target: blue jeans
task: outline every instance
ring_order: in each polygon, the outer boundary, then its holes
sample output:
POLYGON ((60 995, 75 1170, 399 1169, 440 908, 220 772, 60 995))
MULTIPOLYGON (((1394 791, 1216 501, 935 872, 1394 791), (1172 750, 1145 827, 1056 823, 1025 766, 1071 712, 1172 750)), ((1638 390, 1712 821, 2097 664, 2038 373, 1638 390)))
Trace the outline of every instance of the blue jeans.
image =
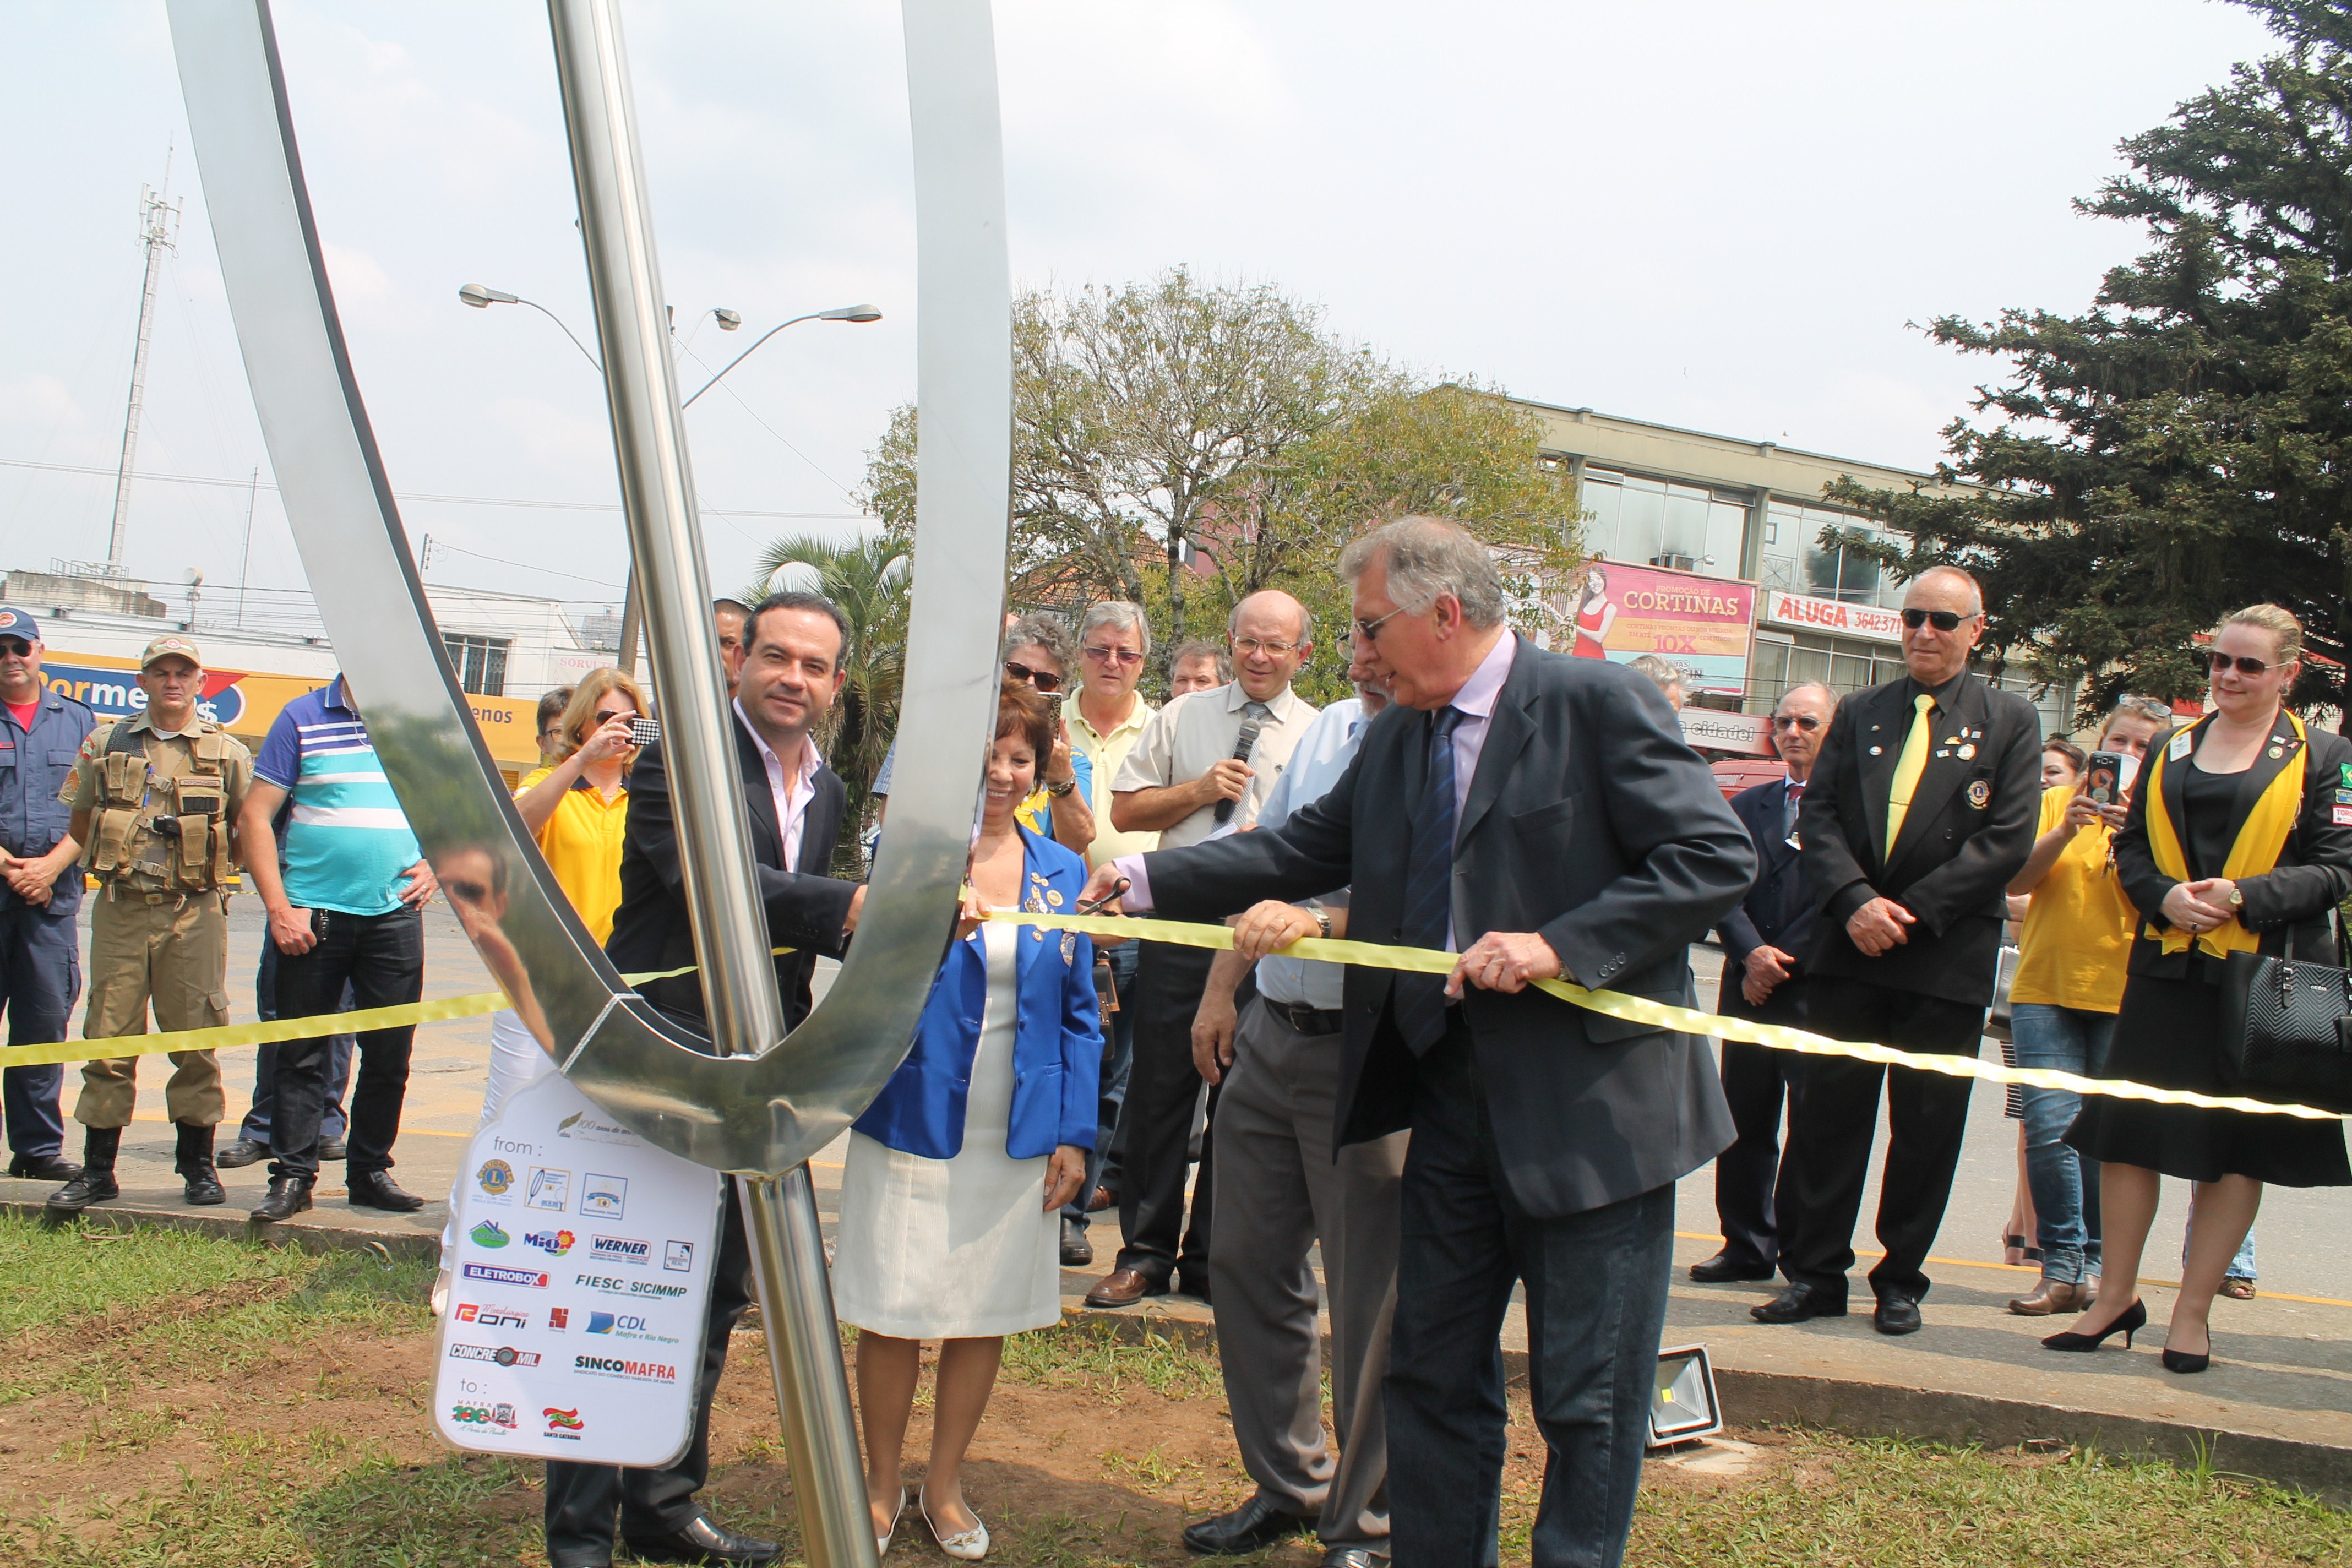
POLYGON ((1120 1180, 1119 1153, 1116 1142, 1132 1059, 1136 1014, 1135 981, 1141 944, 1129 941, 1103 953, 1110 967, 1118 1008, 1107 1033, 1099 1079, 1097 1126, 1095 1148, 1087 1153, 1086 1177, 1076 1198, 1061 1211, 1064 1217, 1086 1223, 1086 1206, 1098 1185, 1118 1190, 1120 1180))
MULTIPOLYGON (((2081 1109, 2081 1096, 2068 1090, 2026 1087, 2022 1094, 2028 1182, 2036 1210, 2043 1278, 2072 1284, 2097 1272, 2100 1256, 2098 1164, 2084 1161, 2062 1139, 2081 1109)), ((2103 1074, 2116 1024, 2116 1016, 2042 1004, 2020 1003, 2013 1007, 2012 1032, 2017 1064, 2021 1068, 2051 1068, 2094 1079, 2103 1074)))
MULTIPOLYGON (((6 1006, 9 1046, 27 1046, 66 1039, 71 1009, 80 991, 76 918, 71 911, 59 915, 9 896, 0 905, 0 1003, 6 1006)), ((60 1108, 63 1065, 46 1064, 0 1070, 0 1099, 5 1099, 5 1139, 13 1154, 29 1158, 56 1157, 61 1152, 64 1130, 60 1108)))

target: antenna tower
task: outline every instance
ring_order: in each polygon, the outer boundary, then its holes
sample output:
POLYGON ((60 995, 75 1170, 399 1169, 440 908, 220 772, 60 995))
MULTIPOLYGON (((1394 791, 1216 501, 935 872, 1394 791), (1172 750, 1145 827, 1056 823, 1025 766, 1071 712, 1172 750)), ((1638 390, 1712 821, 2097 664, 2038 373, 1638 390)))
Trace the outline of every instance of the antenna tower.
POLYGON ((125 418, 106 569, 109 578, 123 578, 128 510, 162 263, 165 253, 175 248, 182 203, 167 199, 170 159, 168 154, 163 190, 142 186, 141 212, 142 237, 146 254, 142 303, 125 418))

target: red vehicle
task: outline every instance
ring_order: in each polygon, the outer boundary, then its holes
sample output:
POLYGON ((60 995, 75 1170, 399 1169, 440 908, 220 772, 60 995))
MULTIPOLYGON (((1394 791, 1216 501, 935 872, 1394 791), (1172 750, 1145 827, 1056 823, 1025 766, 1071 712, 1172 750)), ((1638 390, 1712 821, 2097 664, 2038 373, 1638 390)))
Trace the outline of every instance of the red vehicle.
POLYGON ((1735 757, 1720 760, 1709 764, 1727 800, 1752 786, 1784 777, 1787 765, 1778 758, 1735 757))

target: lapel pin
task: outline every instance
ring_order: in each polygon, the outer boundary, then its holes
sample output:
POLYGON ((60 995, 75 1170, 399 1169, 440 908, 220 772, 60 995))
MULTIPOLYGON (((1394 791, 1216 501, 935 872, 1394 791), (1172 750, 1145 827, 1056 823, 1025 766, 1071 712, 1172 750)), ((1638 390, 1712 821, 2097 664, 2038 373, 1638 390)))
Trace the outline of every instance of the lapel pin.
POLYGON ((1964 760, 1972 759, 1976 753, 1976 748, 1972 742, 1959 746, 1958 752, 1958 757, 1964 760))
POLYGON ((1989 803, 1991 789, 1988 781, 1979 779, 1969 782, 1967 792, 1967 798, 1970 806, 1977 809, 1985 809, 1989 803))
POLYGON ((2282 758, 2284 754, 2284 749, 2282 744, 2274 743, 2268 748, 2267 756, 2271 759, 2274 760, 2282 758))
POLYGON ((1882 747, 1874 745, 1870 748, 1869 754, 1874 757, 1882 754, 1882 747))

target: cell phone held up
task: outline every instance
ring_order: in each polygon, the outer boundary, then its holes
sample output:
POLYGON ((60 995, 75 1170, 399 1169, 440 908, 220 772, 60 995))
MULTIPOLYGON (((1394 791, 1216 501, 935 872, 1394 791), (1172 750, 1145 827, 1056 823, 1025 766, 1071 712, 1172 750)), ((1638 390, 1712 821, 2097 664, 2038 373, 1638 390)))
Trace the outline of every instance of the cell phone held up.
POLYGON ((631 720, 631 733, 632 744, 637 748, 642 749, 654 744, 659 741, 661 732, 658 720, 637 715, 631 720))
POLYGON ((2085 762, 2085 794, 2097 805, 2109 806, 2121 804, 2124 786, 2125 759, 2120 753, 2103 751, 2090 753, 2085 762))

